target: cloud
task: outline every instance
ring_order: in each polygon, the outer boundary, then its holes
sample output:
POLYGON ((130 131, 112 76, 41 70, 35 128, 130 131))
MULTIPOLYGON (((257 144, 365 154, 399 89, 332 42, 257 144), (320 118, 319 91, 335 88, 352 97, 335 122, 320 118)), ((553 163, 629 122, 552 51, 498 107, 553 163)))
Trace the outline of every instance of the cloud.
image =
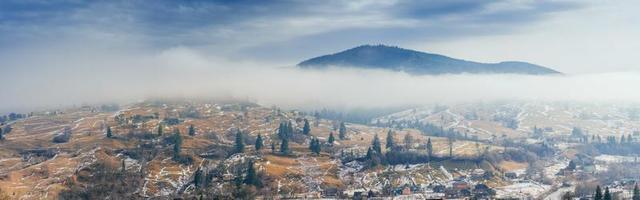
POLYGON ((84 103, 130 102, 153 98, 201 98, 250 100, 266 106, 275 105, 287 108, 369 108, 412 105, 449 104, 484 101, 516 100, 565 101, 637 102, 640 96, 630 85, 640 85, 640 73, 618 73, 560 76, 480 75, 413 76, 404 73, 343 68, 335 68, 324 71, 302 70, 294 67, 270 66, 259 62, 230 60, 205 54, 197 50, 186 47, 175 47, 156 52, 142 51, 121 52, 108 49, 81 49, 71 48, 61 52, 48 51, 30 55, 20 53, 21 57, 1 57, 13 71, 3 70, 5 82, 12 84, 5 89, 0 110, 31 110, 35 108, 77 105, 84 103))
POLYGON ((133 38, 139 45, 162 49, 177 46, 188 46, 207 50, 211 53, 245 59, 265 60, 278 62, 296 60, 328 50, 378 41, 390 43, 409 43, 427 37, 433 40, 481 34, 510 32, 516 28, 541 19, 547 13, 579 8, 579 3, 536 1, 513 2, 509 1, 381 1, 369 0, 347 1, 334 0, 328 1, 271 1, 173 1, 151 1, 2 1, 0 6, 0 46, 7 48, 33 43, 40 43, 61 38, 107 40, 125 43, 133 38), (314 45, 316 50, 299 51, 289 47, 314 45), (275 49, 281 53, 270 54, 262 49, 275 49), (344 38, 360 38, 346 42, 344 38))

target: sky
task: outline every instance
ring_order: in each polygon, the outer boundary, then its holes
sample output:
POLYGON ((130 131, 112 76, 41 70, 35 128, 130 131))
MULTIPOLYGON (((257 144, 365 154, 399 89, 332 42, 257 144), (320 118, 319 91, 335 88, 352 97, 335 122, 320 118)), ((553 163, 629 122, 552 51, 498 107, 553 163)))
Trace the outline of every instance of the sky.
MULTIPOLYGON (((275 71, 270 69, 290 68, 302 60, 347 49, 364 44, 386 44, 480 62, 525 61, 552 68, 571 77, 548 81, 572 85, 569 81, 593 84, 593 80, 607 80, 609 85, 602 89, 623 88, 610 96, 633 101, 637 96, 626 96, 628 84, 640 82, 636 76, 640 68, 635 62, 640 44, 640 15, 637 11, 640 2, 583 0, 569 1, 495 1, 469 0, 433 1, 413 0, 399 1, 353 0, 301 1, 297 0, 265 1, 240 0, 236 1, 167 1, 118 0, 110 1, 55 0, 0 0, 0 72, 5 80, 0 110, 46 105, 51 106, 113 100, 127 100, 158 96, 231 95, 276 104, 306 105, 317 101, 324 105, 354 104, 358 99, 348 95, 341 101, 329 102, 317 99, 335 94, 322 80, 360 82, 361 88, 344 89, 343 93, 350 94, 365 87, 382 83, 361 80, 362 76, 396 82, 396 87, 432 92, 436 88, 422 88, 420 82, 429 83, 440 81, 442 77, 413 77, 400 74, 383 75, 378 72, 357 73, 344 71, 310 75, 295 70, 275 71), (269 84, 276 91, 272 93, 288 97, 288 87, 302 81, 317 91, 329 90, 316 97, 303 99, 278 99, 256 88, 269 84), (308 79, 280 77, 284 74, 308 79), (265 79, 266 74, 273 76, 265 79)), ((457 80, 456 86, 447 86, 450 91, 436 90, 438 96, 448 95, 453 99, 463 99, 458 95, 473 88, 463 86, 486 78, 474 77, 469 80, 455 76, 446 80, 457 80)), ((514 93, 499 85, 514 83, 508 76, 493 85, 494 93, 514 93)), ((573 96, 585 99, 592 97, 584 94, 606 91, 584 91, 573 96)), ((378 105, 408 102, 386 99, 378 105)), ((494 97, 478 95, 480 100, 494 97)), ((411 96, 408 91, 398 96, 411 96)), ((292 87, 301 93, 304 88, 292 87)), ((567 93, 559 88, 557 94, 567 93)), ((541 92, 550 88, 539 87, 541 92)))

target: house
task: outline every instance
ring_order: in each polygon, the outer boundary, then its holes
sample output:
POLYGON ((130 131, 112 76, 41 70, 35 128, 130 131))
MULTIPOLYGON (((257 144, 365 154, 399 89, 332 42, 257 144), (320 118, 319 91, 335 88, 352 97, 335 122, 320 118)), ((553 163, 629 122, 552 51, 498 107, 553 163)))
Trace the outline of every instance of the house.
POLYGON ((406 187, 406 186, 402 189, 402 193, 400 194, 405 195, 411 195, 412 193, 411 189, 410 187, 406 187))
POLYGON ((506 172, 505 175, 505 177, 512 179, 516 179, 518 178, 518 174, 515 172, 506 172))
POLYGON ((473 192, 473 196, 477 199, 491 199, 489 198, 496 194, 495 190, 492 189, 488 186, 484 184, 478 184, 474 186, 473 192))
POLYGON ((467 182, 463 181, 455 181, 453 184, 453 188, 457 189, 458 190, 469 189, 470 187, 470 186, 467 182))
POLYGON ((446 189, 446 187, 442 185, 435 185, 433 188, 433 192, 438 193, 445 193, 446 189))
POLYGON ((333 188, 328 188, 324 189, 321 193, 322 197, 337 197, 339 193, 338 189, 331 187, 333 188))

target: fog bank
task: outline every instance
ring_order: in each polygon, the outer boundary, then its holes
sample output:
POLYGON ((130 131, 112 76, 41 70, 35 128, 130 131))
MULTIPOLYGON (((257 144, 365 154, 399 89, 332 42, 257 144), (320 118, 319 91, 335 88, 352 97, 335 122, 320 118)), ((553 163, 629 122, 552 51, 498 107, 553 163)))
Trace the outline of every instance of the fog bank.
POLYGON ((154 98, 233 98, 252 101, 264 105, 276 105, 287 108, 366 108, 408 105, 447 104, 480 101, 513 100, 570 101, 613 101, 640 102, 640 94, 634 86, 640 85, 640 74, 635 72, 619 72, 615 73, 551 76, 509 75, 469 75, 414 76, 399 72, 337 68, 322 71, 297 69, 293 64, 271 63, 226 59, 207 54, 200 50, 184 47, 174 47, 159 51, 147 51, 133 48, 125 51, 105 48, 98 50, 77 45, 71 48, 26 49, 0 53, 0 72, 5 80, 0 106, 0 111, 76 105, 87 103, 126 102, 154 98))

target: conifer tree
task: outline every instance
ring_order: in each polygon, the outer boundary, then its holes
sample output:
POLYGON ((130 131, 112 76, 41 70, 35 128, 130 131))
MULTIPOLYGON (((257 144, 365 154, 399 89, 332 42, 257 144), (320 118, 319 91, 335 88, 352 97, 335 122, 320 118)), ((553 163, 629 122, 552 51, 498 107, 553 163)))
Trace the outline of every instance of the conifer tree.
POLYGON ((309 143, 309 149, 310 151, 315 152, 315 138, 312 138, 309 143))
POLYGON ((178 128, 176 128, 174 132, 174 146, 173 151, 174 155, 174 159, 178 159, 180 157, 180 153, 182 144, 182 138, 180 134, 180 132, 178 128))
POLYGON ((372 142, 372 149, 379 154, 381 154, 381 146, 379 138, 377 134, 374 137, 374 138, 372 142))
POLYGON ((374 152, 374 150, 370 147, 369 147, 366 154, 365 158, 368 160, 371 160, 373 156, 374 152))
POLYGON ((287 136, 285 135, 286 129, 285 124, 286 123, 282 122, 279 124, 278 133, 278 137, 279 139, 283 139, 287 136))
POLYGON ((594 197, 594 200, 603 200, 603 196, 601 188, 599 185, 597 185, 594 197))
POLYGON ((199 168, 195 171, 194 176, 194 185, 197 189, 200 188, 201 188, 202 180, 202 170, 199 168))
MULTIPOLYGON (((449 136, 448 139, 449 153, 449 157, 453 157, 453 148, 454 140, 452 136, 449 136)), ((505 143, 504 148, 505 148, 504 152, 506 153, 506 141, 505 143)))
POLYGON ((321 150, 321 145, 319 139, 318 139, 314 137, 311 141, 310 144, 310 150, 316 154, 319 154, 321 150))
POLYGON ((285 135, 286 135, 287 138, 291 137, 293 135, 294 131, 293 125, 292 125, 291 121, 289 121, 286 126, 287 129, 285 130, 287 130, 285 135))
POLYGON ((426 146, 429 159, 432 159, 433 155, 433 148, 432 143, 430 138, 428 138, 427 144, 426 146))
POLYGON ((188 130, 188 134, 191 136, 195 136, 196 133, 194 125, 190 125, 188 130))
POLYGON ((258 135, 255 142, 255 147, 256 151, 258 151, 262 149, 263 145, 263 140, 260 133, 259 135, 258 133, 258 135))
POLYGON ((612 198, 611 194, 609 190, 609 187, 606 187, 603 200, 612 200, 612 198))
POLYGON ((288 138, 287 140, 286 138, 282 140, 280 147, 280 152, 284 154, 288 154, 289 152, 288 138))
POLYGON ((386 149, 392 150, 395 145, 394 139, 393 137, 393 133, 390 129, 387 134, 386 141, 386 149))
POLYGON ((413 136, 409 134, 411 133, 406 133, 405 137, 404 138, 405 147, 410 148, 413 143, 413 136))
POLYGON ((121 161, 121 170, 124 172, 126 169, 125 161, 123 158, 121 161))
POLYGON ((107 138, 111 138, 112 136, 112 131, 110 127, 107 127, 106 134, 107 138))
POLYGON ((244 152, 244 146, 243 137, 241 132, 238 128, 235 138, 235 143, 234 147, 235 153, 240 153, 244 152))
POLYGON ((339 129, 339 138, 340 140, 344 140, 346 137, 346 133, 347 131, 346 126, 344 122, 341 122, 339 129))
POLYGON ((260 186, 259 180, 254 166, 254 162, 253 161, 249 161, 248 165, 247 174, 244 180, 244 184, 251 185, 258 187, 260 186))
POLYGON ((333 132, 330 132, 330 134, 327 142, 331 145, 333 145, 333 144, 335 140, 335 136, 334 138, 333 132))
POLYGON ((163 134, 163 128, 162 124, 159 124, 157 130, 158 136, 162 136, 163 134))
POLYGON ((305 135, 309 135, 311 131, 310 125, 308 120, 306 119, 304 119, 303 134, 305 135))

